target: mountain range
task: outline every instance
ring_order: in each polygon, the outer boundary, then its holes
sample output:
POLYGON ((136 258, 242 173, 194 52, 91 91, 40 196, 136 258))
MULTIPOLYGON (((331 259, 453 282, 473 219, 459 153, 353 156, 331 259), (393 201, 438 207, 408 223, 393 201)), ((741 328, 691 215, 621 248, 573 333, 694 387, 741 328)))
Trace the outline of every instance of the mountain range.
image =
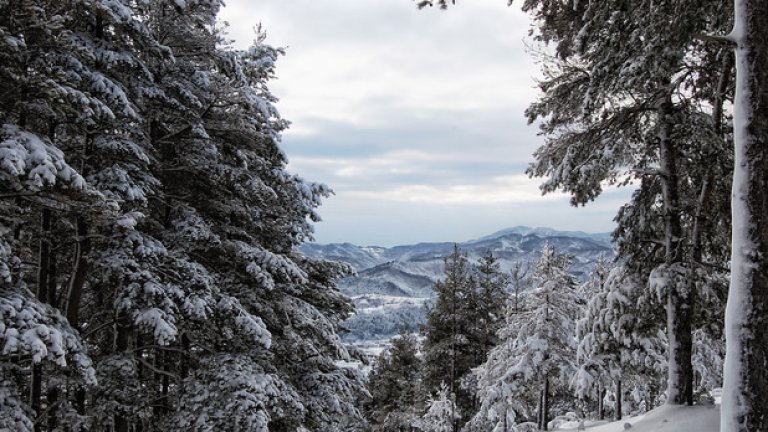
MULTIPOLYGON (((324 244, 308 243, 300 247, 303 253, 312 258, 346 262, 356 270, 357 275, 343 279, 338 283, 341 291, 352 298, 356 306, 356 313, 343 325, 349 331, 344 336, 347 341, 358 342, 387 339, 402 329, 409 331, 417 330, 425 315, 425 305, 433 296, 432 286, 443 276, 444 258, 452 252, 455 242, 436 243, 423 243, 390 247, 359 246, 348 243, 336 244, 324 244)), ((518 226, 499 231, 483 237, 458 244, 462 252, 466 254, 470 262, 475 262, 490 250, 499 261, 501 270, 507 272, 519 261, 525 266, 536 261, 544 245, 548 243, 559 253, 566 253, 573 256, 572 275, 584 281, 599 255, 611 256, 613 252, 610 233, 590 234, 578 231, 559 231, 548 228, 534 228, 518 226)))

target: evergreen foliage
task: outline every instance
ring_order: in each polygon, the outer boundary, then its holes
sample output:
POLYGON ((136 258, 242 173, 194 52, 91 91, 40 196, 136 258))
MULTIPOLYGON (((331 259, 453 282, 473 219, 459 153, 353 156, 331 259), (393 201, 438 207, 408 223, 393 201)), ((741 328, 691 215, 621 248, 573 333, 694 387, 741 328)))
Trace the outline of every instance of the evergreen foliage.
POLYGON ((480 431, 484 427, 498 428, 530 420, 537 414, 539 426, 546 425, 549 419, 548 408, 554 395, 566 393, 569 379, 576 371, 575 345, 575 325, 583 300, 577 289, 575 279, 567 272, 571 262, 568 256, 558 255, 552 246, 546 245, 539 261, 535 263, 531 276, 533 288, 525 294, 525 306, 517 310, 511 307, 507 311, 507 323, 499 333, 501 339, 500 344, 491 350, 486 361, 476 371, 479 383, 478 398, 480 402, 479 410, 472 420, 472 426, 480 431))
POLYGON ((460 413, 454 401, 454 396, 449 391, 447 386, 444 382, 434 397, 431 395, 428 401, 428 409, 422 420, 422 430, 425 432, 451 432, 455 431, 455 424, 461 417, 460 413))
POLYGON ((314 210, 331 191, 324 185, 309 183, 286 171, 287 160, 279 147, 280 134, 287 125, 273 105, 276 99, 266 86, 281 50, 268 46, 259 30, 250 50, 228 49, 216 18, 222 3, 218 0, 156 1, 89 0, 57 2, 45 1, 1 2, 0 165, 0 348, 1 387, 0 425, 16 430, 299 430, 333 431, 363 423, 356 401, 366 395, 360 373, 339 364, 350 357, 335 332, 353 308, 335 287, 335 280, 351 271, 344 265, 307 259, 296 250, 299 244, 312 238, 312 223, 320 219, 314 210))
POLYGON ((445 278, 437 282, 434 287, 437 296, 434 306, 428 311, 427 321, 422 330, 425 335, 423 350, 424 354, 424 386, 428 393, 438 392, 443 384, 447 385, 448 392, 454 395, 457 409, 462 413, 461 423, 466 422, 475 410, 475 398, 476 384, 470 370, 482 363, 495 340, 495 333, 500 326, 502 318, 500 311, 506 278, 499 271, 497 262, 490 252, 481 259, 479 266, 472 266, 456 244, 452 254, 445 259, 445 278))
POLYGON ((371 394, 371 400, 367 409, 373 431, 396 432, 414 430, 420 423, 421 406, 424 400, 421 375, 422 371, 422 362, 418 355, 418 342, 413 335, 402 333, 392 340, 392 346, 381 354, 378 359, 375 368, 368 377, 368 388, 371 394))

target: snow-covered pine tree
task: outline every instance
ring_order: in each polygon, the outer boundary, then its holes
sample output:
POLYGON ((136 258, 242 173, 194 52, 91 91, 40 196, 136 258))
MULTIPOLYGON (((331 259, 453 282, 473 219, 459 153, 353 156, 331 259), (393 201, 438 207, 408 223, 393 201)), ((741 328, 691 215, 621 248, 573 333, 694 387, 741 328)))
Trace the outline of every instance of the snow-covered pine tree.
POLYGON ((418 355, 418 341, 414 335, 403 333, 392 340, 392 345, 379 356, 374 369, 369 375, 367 386, 371 394, 371 400, 366 408, 371 431, 390 432, 410 431, 418 426, 424 399, 421 378, 422 362, 418 355))
POLYGON ((502 281, 501 276, 495 269, 494 260, 487 256, 485 274, 481 277, 456 244, 452 254, 445 259, 444 279, 437 282, 434 287, 437 297, 434 306, 428 310, 426 324, 421 328, 426 337, 423 345, 424 359, 424 384, 427 392, 437 392, 443 382, 448 386, 448 391, 456 397, 455 402, 463 417, 460 423, 466 422, 475 410, 474 387, 471 377, 471 369, 482 362, 487 352, 489 335, 485 332, 496 325, 495 311, 498 305, 490 301, 502 281), (478 284, 478 277, 486 278, 487 287, 478 284), (482 298, 485 293, 489 298, 482 298))
POLYGON ((613 379, 621 370, 619 366, 620 351, 617 349, 618 341, 613 339, 611 332, 607 331, 614 317, 604 321, 607 292, 606 280, 612 268, 602 254, 598 258, 588 280, 580 288, 581 294, 587 303, 585 308, 582 312, 576 326, 576 337, 578 341, 577 362, 579 369, 572 379, 571 384, 578 398, 588 401, 593 400, 597 402, 596 413, 596 418, 604 419, 605 413, 603 402, 606 389, 612 385, 613 379), (606 344, 609 340, 612 344, 606 344))
MULTIPOLYGON (((692 331, 695 314, 690 313, 699 300, 694 285, 673 285, 674 274, 695 274, 716 264, 702 257, 703 237, 721 238, 711 230, 718 225, 717 218, 708 217, 705 208, 727 202, 728 177, 714 173, 728 167, 729 152, 724 150, 723 105, 729 96, 730 64, 728 51, 702 43, 702 34, 722 31, 729 22, 724 3, 707 0, 688 2, 674 1, 651 1, 627 7, 624 3, 564 2, 545 0, 528 0, 523 3, 523 10, 530 12, 537 23, 534 35, 537 40, 554 47, 555 56, 545 61, 545 80, 540 84, 543 96, 527 110, 530 121, 543 119, 542 130, 549 140, 537 152, 528 174, 548 177, 541 189, 546 192, 562 189, 572 193, 574 204, 584 204, 600 194, 605 184, 628 184, 639 178, 645 195, 652 194, 659 204, 653 211, 662 224, 644 243, 663 247, 664 253, 648 271, 658 266, 656 282, 670 282, 663 289, 668 311, 668 335, 671 342, 668 390, 670 403, 693 403, 692 331), (726 161, 711 172, 705 172, 713 161, 726 161)), ((446 0, 418 1, 418 7, 437 5, 443 10, 450 4, 446 0)))
POLYGON ((534 406, 538 406, 537 415, 539 428, 546 429, 549 418, 549 409, 552 396, 562 393, 567 389, 568 381, 576 369, 575 362, 575 324, 583 300, 578 292, 574 278, 568 272, 571 260, 568 256, 557 254, 552 246, 546 245, 539 260, 534 264, 531 276, 533 289, 526 294, 524 310, 514 313, 509 313, 507 325, 500 331, 501 343, 489 353, 487 361, 478 368, 480 409, 472 420, 472 425, 492 422, 496 428, 513 419, 529 420, 534 414, 534 406))
MULTIPOLYGON (((140 182, 146 180, 146 149, 136 142, 142 138, 135 127, 141 120, 131 99, 131 84, 152 80, 135 57, 139 47, 151 50, 153 43, 144 26, 132 17, 130 9, 121 2, 84 1, 86 2, 43 2, 3 3, 3 41, 14 46, 7 52, 14 60, 7 62, 3 107, 3 125, 10 164, 4 166, 17 171, 15 180, 4 184, 12 187, 21 198, 10 212, 20 214, 13 231, 19 257, 32 250, 37 256, 37 274, 28 280, 39 300, 59 309, 72 327, 79 331, 85 324, 78 321, 91 250, 92 232, 87 228, 95 223, 111 232, 119 216, 117 202, 103 185, 120 176, 122 192, 133 188, 134 173, 130 169, 138 159, 140 182), (13 183, 25 183, 25 171, 37 164, 28 179, 37 190, 20 191, 13 183), (22 148, 27 154, 18 153, 22 148)), ((30 403, 34 411, 46 410, 47 416, 38 419, 38 426, 76 428, 84 420, 85 394, 82 380, 70 380, 67 369, 56 372, 34 367, 30 379, 30 403)))
POLYGON ((505 321, 505 311, 506 289, 509 282, 509 276, 501 272, 498 260, 489 249, 480 259, 475 268, 476 298, 477 305, 475 318, 476 320, 475 327, 478 334, 474 337, 479 341, 479 348, 477 352, 476 364, 484 363, 487 353, 498 344, 497 333, 505 321))
POLYGON ((462 418, 455 402, 455 396, 450 391, 446 383, 442 383, 439 389, 435 395, 430 397, 427 402, 428 408, 421 420, 421 430, 425 432, 456 432, 456 423, 462 418))
POLYGON ((215 49, 220 37, 214 25, 220 2, 208 2, 188 2, 182 12, 163 4, 153 12, 153 24, 181 59, 166 69, 163 84, 171 106, 156 108, 151 134, 163 161, 160 174, 165 198, 154 205, 153 221, 165 244, 174 244, 173 255, 193 262, 211 276, 216 295, 226 299, 230 310, 220 312, 234 316, 233 324, 251 321, 268 332, 268 339, 250 337, 252 345, 238 346, 241 335, 213 327, 193 326, 178 343, 198 353, 184 358, 192 366, 182 388, 181 410, 171 414, 172 427, 186 429, 185 418, 202 408, 212 423, 224 428, 236 427, 232 421, 243 421, 240 427, 292 430, 301 426, 312 430, 332 430, 362 419, 355 404, 363 391, 362 378, 353 370, 337 366, 337 361, 349 358, 335 331, 352 308, 335 287, 334 280, 349 270, 345 266, 309 260, 296 252, 297 245, 312 236, 311 222, 319 219, 314 209, 330 191, 323 185, 309 184, 285 171, 286 158, 278 146, 280 132, 286 125, 273 106, 274 99, 266 85, 280 51, 265 44, 263 34, 257 34, 254 46, 245 52, 215 49), (207 388, 209 379, 226 380, 226 369, 214 377, 195 367, 198 361, 205 364, 213 361, 201 347, 217 345, 216 355, 228 354, 226 364, 235 374, 250 373, 252 382, 268 382, 271 388, 280 388, 277 399, 272 391, 233 387, 192 404, 183 402, 199 388, 207 388), (262 412, 247 419, 217 417, 227 402, 262 412), (175 103, 185 108, 181 114, 172 109, 175 103), (174 32, 165 30, 172 21, 174 32))
POLYGON ((274 109, 266 84, 279 51, 257 41, 253 49, 243 53, 220 48, 215 19, 221 2, 214 0, 124 2, 119 0, 91 0, 83 2, 16 2, 0 4, 3 58, 0 110, 3 152, 0 250, 3 297, 23 309, 24 322, 15 319, 13 308, 3 308, 3 365, 14 369, 15 381, 3 381, 4 421, 11 415, 26 427, 33 416, 46 409, 46 418, 37 417, 37 427, 79 429, 84 422, 91 430, 170 429, 336 430, 362 420, 354 402, 364 391, 359 373, 336 364, 349 356, 334 332, 352 308, 335 287, 335 279, 348 270, 345 266, 309 260, 295 251, 300 242, 310 238, 317 204, 330 192, 325 186, 309 184, 285 171, 286 159, 278 147, 279 133, 286 125, 274 109), (24 330, 33 343, 31 326, 67 344, 51 344, 55 356, 30 356, 30 347, 14 343, 13 333, 24 330), (95 382, 88 358, 94 358, 99 385, 85 390, 95 382), (234 409, 244 412, 241 416, 221 415, 234 409), (87 343, 81 343, 75 330, 80 330, 87 343), (34 272, 24 263, 36 262, 34 272))
POLYGON ((685 169, 705 143, 716 151, 723 149, 723 140, 714 133, 714 124, 700 96, 687 90, 695 85, 695 78, 712 70, 705 48, 692 35, 722 26, 720 3, 706 1, 680 8, 679 2, 651 2, 631 8, 610 4, 576 3, 573 8, 549 1, 528 1, 524 6, 540 23, 539 40, 554 43, 559 58, 550 62, 547 79, 542 83, 543 97, 528 109, 529 119, 546 118, 542 128, 550 140, 536 152, 536 160, 529 170, 530 175, 549 177, 542 187, 544 191, 563 189, 572 193, 574 204, 585 203, 599 194, 604 181, 626 183, 642 177, 641 186, 652 188, 652 195, 660 205, 651 207, 660 222, 655 238, 661 236, 662 256, 655 265, 658 274, 670 274, 655 279, 662 287, 667 309, 668 336, 670 340, 668 390, 670 403, 692 403, 693 375, 691 360, 693 308, 696 293, 690 287, 673 284, 671 273, 689 273, 691 269, 686 242, 692 234, 683 232, 690 214, 684 211, 684 202, 694 196, 709 199, 711 194, 687 190, 688 185, 697 184, 684 177, 696 171, 685 169))
POLYGON ((587 284, 593 286, 588 290, 593 292, 577 324, 578 351, 577 356, 579 370, 572 376, 571 385, 579 398, 594 398, 598 401, 597 411, 598 417, 603 418, 605 397, 610 394, 616 421, 621 418, 626 407, 623 400, 624 393, 632 388, 641 389, 645 397, 642 401, 647 409, 651 409, 656 403, 661 386, 660 377, 666 365, 665 354, 665 338, 656 325, 659 306, 646 300, 647 292, 644 281, 623 266, 618 266, 611 269, 597 267, 593 276, 587 284))

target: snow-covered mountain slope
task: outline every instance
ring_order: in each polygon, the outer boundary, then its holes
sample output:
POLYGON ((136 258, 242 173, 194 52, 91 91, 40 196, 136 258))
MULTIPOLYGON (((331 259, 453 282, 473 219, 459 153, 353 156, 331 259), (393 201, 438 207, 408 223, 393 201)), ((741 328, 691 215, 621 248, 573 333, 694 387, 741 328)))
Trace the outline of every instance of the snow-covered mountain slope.
POLYGON ((340 261, 345 262, 351 265, 358 271, 377 265, 387 260, 381 258, 381 254, 388 249, 377 247, 361 247, 348 243, 323 245, 314 243, 306 243, 301 246, 301 250, 306 255, 318 259, 323 259, 333 261, 340 261))
MULTIPOLYGON (((390 336, 400 329, 415 330, 424 316, 424 304, 433 296, 432 285, 443 276, 444 258, 452 252, 454 243, 444 242, 397 246, 389 248, 367 246, 363 247, 350 244, 304 244, 301 249, 304 254, 313 258, 346 262, 357 270, 357 276, 344 279, 339 283, 340 289, 355 300, 358 313, 345 324, 350 331, 345 337, 349 340, 366 340, 390 336), (378 299, 373 307, 371 301, 372 297, 378 299)), ((516 262, 529 263, 536 261, 545 243, 553 245, 557 252, 571 254, 574 258, 571 272, 578 278, 584 279, 600 254, 611 255, 610 234, 589 234, 581 232, 562 232, 546 228, 513 227, 484 237, 458 244, 471 261, 476 261, 489 250, 499 259, 501 270, 508 272, 516 262)))

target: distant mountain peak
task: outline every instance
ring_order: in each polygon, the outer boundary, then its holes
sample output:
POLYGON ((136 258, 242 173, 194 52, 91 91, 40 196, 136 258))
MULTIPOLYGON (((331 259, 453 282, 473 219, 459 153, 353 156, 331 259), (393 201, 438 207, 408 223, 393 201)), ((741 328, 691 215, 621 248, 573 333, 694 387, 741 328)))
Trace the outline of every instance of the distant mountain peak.
POLYGON ((536 235, 540 237, 565 237, 584 238, 605 240, 610 238, 610 233, 587 233, 583 231, 563 231, 551 228, 545 227, 516 226, 497 231, 489 235, 470 241, 470 243, 495 239, 506 236, 516 234, 524 236, 531 235, 536 235))
MULTIPOLYGON (((301 249, 306 255, 316 259, 326 259, 345 262, 357 269, 357 276, 346 278, 339 281, 339 289, 357 304, 357 313, 344 324, 351 331, 345 338, 361 340, 393 336, 404 321, 416 329, 424 317, 424 309, 422 305, 434 295, 433 288, 435 282, 444 276, 444 257, 450 255, 454 246, 453 242, 421 243, 386 248, 373 246, 355 246, 348 243, 324 245, 314 243, 302 245, 301 249)), ((561 251, 576 257, 570 270, 573 275, 580 279, 585 278, 601 254, 610 255, 613 248, 609 234, 590 234, 579 231, 560 231, 549 228, 518 226, 502 230, 477 240, 458 244, 470 262, 476 262, 490 250, 499 261, 500 269, 506 273, 518 262, 531 263, 537 260, 544 245, 549 243, 561 251)))

